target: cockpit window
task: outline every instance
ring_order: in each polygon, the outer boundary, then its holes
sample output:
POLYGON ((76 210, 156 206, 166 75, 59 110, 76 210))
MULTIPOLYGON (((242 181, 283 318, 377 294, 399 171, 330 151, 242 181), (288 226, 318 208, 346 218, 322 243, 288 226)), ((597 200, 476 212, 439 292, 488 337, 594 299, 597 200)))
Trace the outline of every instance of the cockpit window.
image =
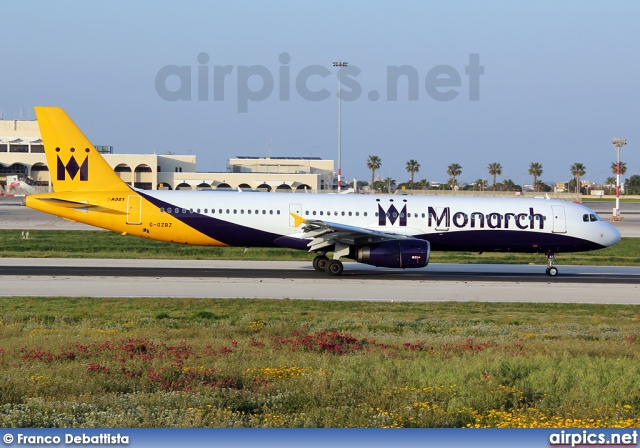
POLYGON ((583 217, 583 221, 586 222, 595 222, 599 221, 599 219, 597 215, 593 214, 584 214, 583 217))
POLYGON ((585 222, 589 222, 589 214, 584 214, 583 217, 583 221, 585 222))
POLYGON ((593 222, 598 221, 598 219, 596 215, 592 214, 590 214, 589 217, 590 217, 590 221, 593 222))

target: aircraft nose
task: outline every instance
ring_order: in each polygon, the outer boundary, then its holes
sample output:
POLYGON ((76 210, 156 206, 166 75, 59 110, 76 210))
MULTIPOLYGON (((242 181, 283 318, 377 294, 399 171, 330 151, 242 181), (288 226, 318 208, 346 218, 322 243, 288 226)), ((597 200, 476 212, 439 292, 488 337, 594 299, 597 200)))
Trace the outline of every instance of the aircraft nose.
POLYGON ((603 242, 605 246, 611 246, 619 242, 621 238, 621 234, 617 228, 610 224, 606 223, 607 228, 603 229, 602 236, 603 242))

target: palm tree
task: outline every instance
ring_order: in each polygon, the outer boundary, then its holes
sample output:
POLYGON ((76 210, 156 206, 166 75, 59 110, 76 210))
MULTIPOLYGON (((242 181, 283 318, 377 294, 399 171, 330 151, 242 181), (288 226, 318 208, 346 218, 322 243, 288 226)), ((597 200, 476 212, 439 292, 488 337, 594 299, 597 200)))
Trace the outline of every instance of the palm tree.
POLYGON ((381 166, 381 161, 380 157, 374 155, 370 155, 367 161, 367 168, 371 169, 372 173, 372 177, 371 184, 372 188, 373 188, 375 180, 375 171, 379 169, 381 166))
POLYGON ((429 188, 430 184, 426 179, 421 179, 421 180, 416 182, 414 187, 417 189, 421 190, 425 190, 429 188))
POLYGON ((391 194, 391 188, 395 186, 396 185, 396 181, 389 177, 384 180, 387 187, 388 193, 391 194))
POLYGON ((458 164, 456 163, 452 163, 452 164, 448 166, 447 173, 452 179, 451 185, 452 191, 454 188, 457 184, 456 177, 460 175, 462 167, 458 164))
POLYGON ((515 183, 510 179, 506 179, 502 181, 503 188, 504 188, 508 191, 510 191, 515 188, 515 183))
POLYGON ((533 176, 533 181, 534 191, 535 193, 538 189, 537 179, 543 172, 542 166, 541 164, 532 162, 529 168, 528 173, 533 176))
POLYGON ((572 174, 576 179, 576 193, 580 193, 580 177, 584 175, 586 172, 586 167, 581 163, 574 163, 570 168, 570 170, 572 174))
POLYGON ((419 171, 420 166, 419 162, 413 159, 412 159, 406 162, 406 170, 411 174, 410 185, 410 189, 413 190, 414 180, 414 174, 419 171))
POLYGON ((490 163, 488 166, 488 170, 489 174, 493 175, 493 189, 495 192, 496 184, 496 177, 497 175, 501 175, 502 171, 502 167, 501 164, 497 163, 490 163))
POLYGON ((478 190, 482 191, 486 190, 486 180, 482 179, 477 179, 474 183, 475 187, 474 186, 474 191, 476 187, 478 190))
POLYGON ((375 191, 379 191, 381 192, 386 188, 386 184, 385 181, 376 181, 374 184, 374 193, 375 191))
MULTIPOLYGON (((620 174, 623 175, 625 174, 627 170, 626 163, 627 162, 620 162, 620 174)), ((617 162, 612 162, 611 166, 613 175, 614 174, 617 174, 617 162)))
POLYGON ((609 194, 612 194, 612 191, 613 187, 616 183, 616 178, 614 177, 609 177, 606 179, 606 183, 609 188, 609 194))

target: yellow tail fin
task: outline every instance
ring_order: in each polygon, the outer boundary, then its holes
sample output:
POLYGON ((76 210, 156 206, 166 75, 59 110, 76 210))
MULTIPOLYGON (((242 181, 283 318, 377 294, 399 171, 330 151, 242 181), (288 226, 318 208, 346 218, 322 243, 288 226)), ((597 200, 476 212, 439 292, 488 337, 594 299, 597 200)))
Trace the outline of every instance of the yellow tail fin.
POLYGON ((118 176, 75 124, 60 107, 52 107, 36 106, 35 110, 45 149, 45 153, 53 187, 56 192, 65 191, 103 191, 124 190, 130 188, 118 176))

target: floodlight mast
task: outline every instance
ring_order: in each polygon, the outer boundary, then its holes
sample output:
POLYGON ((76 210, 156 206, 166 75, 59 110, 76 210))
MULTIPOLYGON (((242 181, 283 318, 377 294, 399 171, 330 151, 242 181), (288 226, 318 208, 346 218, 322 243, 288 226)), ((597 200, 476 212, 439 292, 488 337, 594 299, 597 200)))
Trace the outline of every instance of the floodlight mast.
POLYGON ((617 218, 620 214, 620 154, 623 148, 626 144, 626 138, 613 138, 612 144, 617 154, 616 184, 616 205, 613 211, 614 218, 617 218))
POLYGON ((338 182, 337 189, 339 193, 341 190, 341 89, 341 68, 348 66, 348 62, 333 62, 333 66, 337 66, 338 68, 339 89, 338 92, 339 105, 338 110, 338 174, 338 182))

